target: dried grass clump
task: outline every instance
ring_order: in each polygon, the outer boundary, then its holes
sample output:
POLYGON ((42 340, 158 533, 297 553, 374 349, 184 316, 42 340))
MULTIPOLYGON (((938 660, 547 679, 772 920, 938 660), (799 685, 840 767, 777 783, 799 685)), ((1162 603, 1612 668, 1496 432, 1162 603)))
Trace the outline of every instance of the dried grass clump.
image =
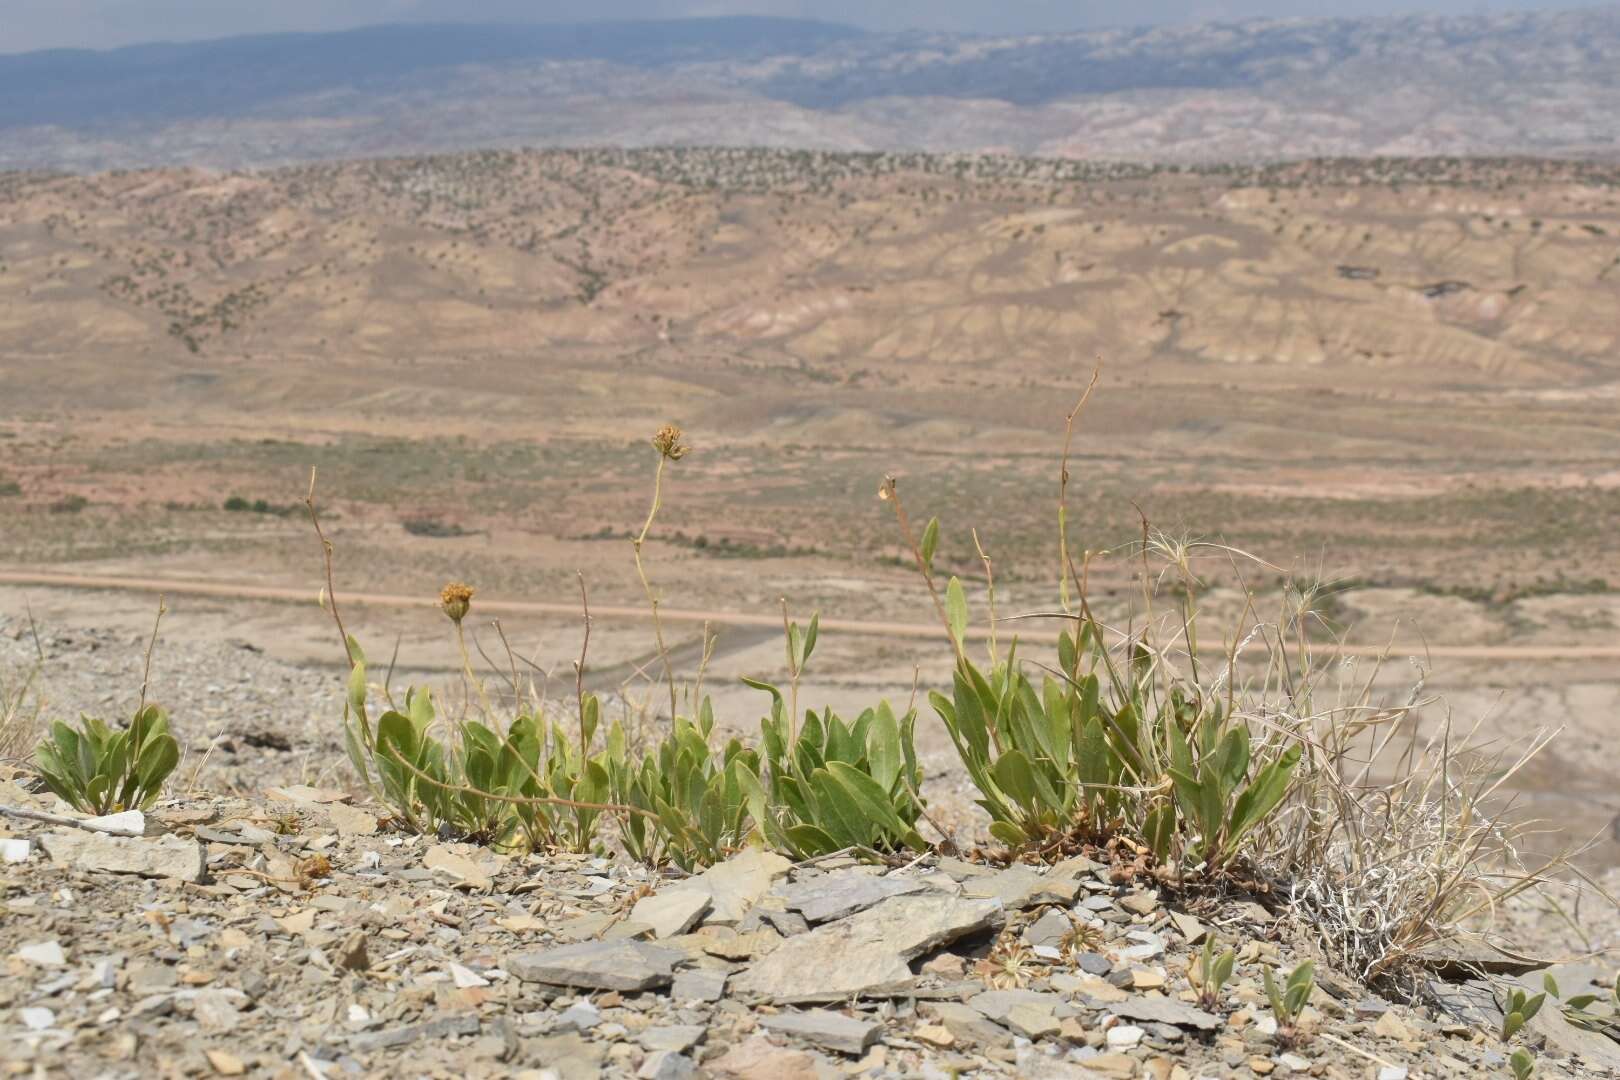
POLYGON ((1414 678, 1396 700, 1379 700, 1373 690, 1394 649, 1363 665, 1342 655, 1338 641, 1316 644, 1328 622, 1317 613, 1332 588, 1308 584, 1285 588, 1289 602, 1277 620, 1256 624, 1232 654, 1254 651, 1263 674, 1235 696, 1235 716, 1305 744, 1306 758, 1285 801, 1255 840, 1252 865, 1287 898, 1291 916, 1341 969, 1368 981, 1404 981, 1416 971, 1424 949, 1483 926, 1504 901, 1548 882, 1575 854, 1567 850, 1529 867, 1520 853, 1535 825, 1514 814, 1505 786, 1558 735, 1558 731, 1536 731, 1515 748, 1482 737, 1482 720, 1460 732, 1443 700, 1425 694, 1427 667, 1413 657, 1414 678), (1440 715, 1425 731, 1424 715, 1440 715))
POLYGON ((41 728, 41 716, 43 709, 43 698, 36 685, 40 667, 36 664, 24 669, 0 668, 0 762, 21 763, 28 758, 41 728))
POLYGON ((1316 748, 1321 767, 1308 775, 1290 808, 1300 826, 1273 872, 1286 880, 1292 911, 1339 967, 1369 981, 1406 981, 1417 971, 1423 950, 1467 931, 1488 930, 1491 917, 1510 898, 1548 883, 1551 875, 1567 865, 1575 852, 1564 850, 1530 867, 1521 853, 1534 825, 1514 815, 1503 786, 1556 737, 1556 732, 1537 732, 1522 746, 1498 750, 1480 737, 1479 725, 1459 733, 1448 710, 1427 735, 1419 734, 1418 704, 1415 699, 1395 708, 1334 709, 1321 722, 1327 733, 1316 748))

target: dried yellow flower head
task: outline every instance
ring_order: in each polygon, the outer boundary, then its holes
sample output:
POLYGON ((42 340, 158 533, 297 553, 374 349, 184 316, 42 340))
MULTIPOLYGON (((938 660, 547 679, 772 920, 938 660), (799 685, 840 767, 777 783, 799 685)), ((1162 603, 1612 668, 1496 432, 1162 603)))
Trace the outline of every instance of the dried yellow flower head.
POLYGON ((683 433, 678 426, 667 424, 660 428, 651 440, 652 444, 664 458, 674 462, 689 453, 690 447, 681 443, 683 433))
POLYGON ((461 583, 449 583, 440 592, 440 604, 443 611, 453 622, 460 623, 469 612, 471 600, 475 592, 473 588, 461 583))

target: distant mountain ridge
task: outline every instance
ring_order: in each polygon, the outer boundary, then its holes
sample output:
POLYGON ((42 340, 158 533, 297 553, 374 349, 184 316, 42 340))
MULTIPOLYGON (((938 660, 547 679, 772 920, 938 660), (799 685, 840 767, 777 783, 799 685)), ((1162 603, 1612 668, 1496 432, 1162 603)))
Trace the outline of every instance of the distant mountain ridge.
POLYGON ((0 56, 0 167, 89 169, 158 164, 233 166, 520 145, 756 145, 821 149, 955 151, 1195 162, 1325 156, 1522 155, 1620 157, 1620 5, 1572 11, 1450 17, 1267 20, 1007 37, 874 33, 835 24, 761 17, 563 25, 391 25, 335 33, 272 35, 96 52, 58 51, 0 56))
POLYGON ((102 126, 123 120, 170 120, 229 115, 292 97, 351 85, 383 92, 409 76, 466 65, 594 60, 639 67, 801 55, 863 33, 853 28, 808 21, 754 17, 556 25, 398 24, 335 32, 254 35, 183 44, 146 44, 105 51, 63 49, 0 56, 0 128, 30 125, 102 126))

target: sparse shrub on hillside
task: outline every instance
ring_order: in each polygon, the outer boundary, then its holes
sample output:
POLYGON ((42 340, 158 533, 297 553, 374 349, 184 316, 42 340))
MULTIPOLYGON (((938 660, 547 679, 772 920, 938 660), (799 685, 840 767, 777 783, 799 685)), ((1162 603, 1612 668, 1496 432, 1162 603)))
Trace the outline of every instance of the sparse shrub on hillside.
POLYGON ((1377 670, 1356 677, 1312 643, 1320 587, 1284 580, 1279 611, 1265 619, 1254 608, 1245 566, 1278 569, 1224 544, 1175 540, 1142 523, 1142 539, 1126 551, 1141 592, 1128 631, 1105 625, 1089 607, 1085 587, 1096 552, 1072 553, 1066 530, 1067 448, 1060 465, 1058 606, 1019 617, 1061 624, 1056 658, 1020 660, 1017 641, 1000 658, 991 563, 980 548, 990 583, 987 667, 969 657, 970 614, 964 588, 954 578, 941 590, 932 567, 938 524, 914 534, 892 477, 882 487, 957 658, 952 695, 930 694, 990 817, 992 833, 1016 853, 1063 852, 1078 844, 1127 837, 1173 883, 1237 878, 1272 889, 1299 925, 1346 970, 1373 981, 1409 974, 1418 953, 1517 893, 1537 886, 1564 856, 1527 869, 1516 855, 1521 828, 1489 810, 1500 785, 1547 743, 1538 736, 1505 761, 1453 732, 1448 719, 1421 741, 1415 735, 1422 677, 1405 699, 1382 705, 1371 698, 1377 670), (1197 644, 1213 630, 1199 604, 1206 585, 1193 568, 1203 562, 1230 568, 1247 603, 1213 658, 1197 644), (1384 753, 1398 734, 1412 739, 1401 758, 1384 753))
POLYGON ((468 535, 468 531, 457 523, 446 522, 438 518, 420 517, 405 518, 401 524, 406 532, 414 536, 439 539, 460 537, 468 535))
POLYGON ((261 498, 251 500, 239 495, 231 495, 221 505, 224 511, 236 513, 252 513, 273 516, 289 516, 296 508, 290 505, 275 504, 261 498))
POLYGON ((70 494, 52 502, 48 508, 52 513, 67 514, 77 514, 89 506, 89 500, 84 496, 77 494, 70 494))

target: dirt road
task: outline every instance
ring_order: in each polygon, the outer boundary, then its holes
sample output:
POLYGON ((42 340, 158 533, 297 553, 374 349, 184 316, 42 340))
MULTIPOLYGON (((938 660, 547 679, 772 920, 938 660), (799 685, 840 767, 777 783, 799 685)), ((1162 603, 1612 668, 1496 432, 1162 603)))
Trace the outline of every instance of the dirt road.
MULTIPOLYGON (((307 590, 244 583, 148 577, 81 575, 17 570, 0 570, 0 583, 5 585, 153 593, 308 604, 317 598, 307 590)), ((1466 645, 1400 642, 1393 645, 1327 644, 1322 647, 1347 656, 1366 657, 1420 653, 1437 658, 1489 660, 1620 660, 1620 643, 1605 645, 1466 645)), ((823 630, 883 637, 930 638, 943 633, 937 624, 822 618, 823 630)), ((739 627, 780 628, 780 616, 751 613, 664 608, 659 612, 664 620, 676 623, 707 623, 739 627)), ((479 599, 479 611, 497 615, 551 615, 578 617, 580 608, 570 603, 479 599)), ((404 608, 430 606, 421 597, 374 593, 339 593, 339 604, 404 608)), ((592 605, 592 618, 642 620, 650 618, 646 607, 592 605)), ((1019 635, 1027 640, 1055 639, 1055 633, 1031 630, 1027 621, 1019 635)))

